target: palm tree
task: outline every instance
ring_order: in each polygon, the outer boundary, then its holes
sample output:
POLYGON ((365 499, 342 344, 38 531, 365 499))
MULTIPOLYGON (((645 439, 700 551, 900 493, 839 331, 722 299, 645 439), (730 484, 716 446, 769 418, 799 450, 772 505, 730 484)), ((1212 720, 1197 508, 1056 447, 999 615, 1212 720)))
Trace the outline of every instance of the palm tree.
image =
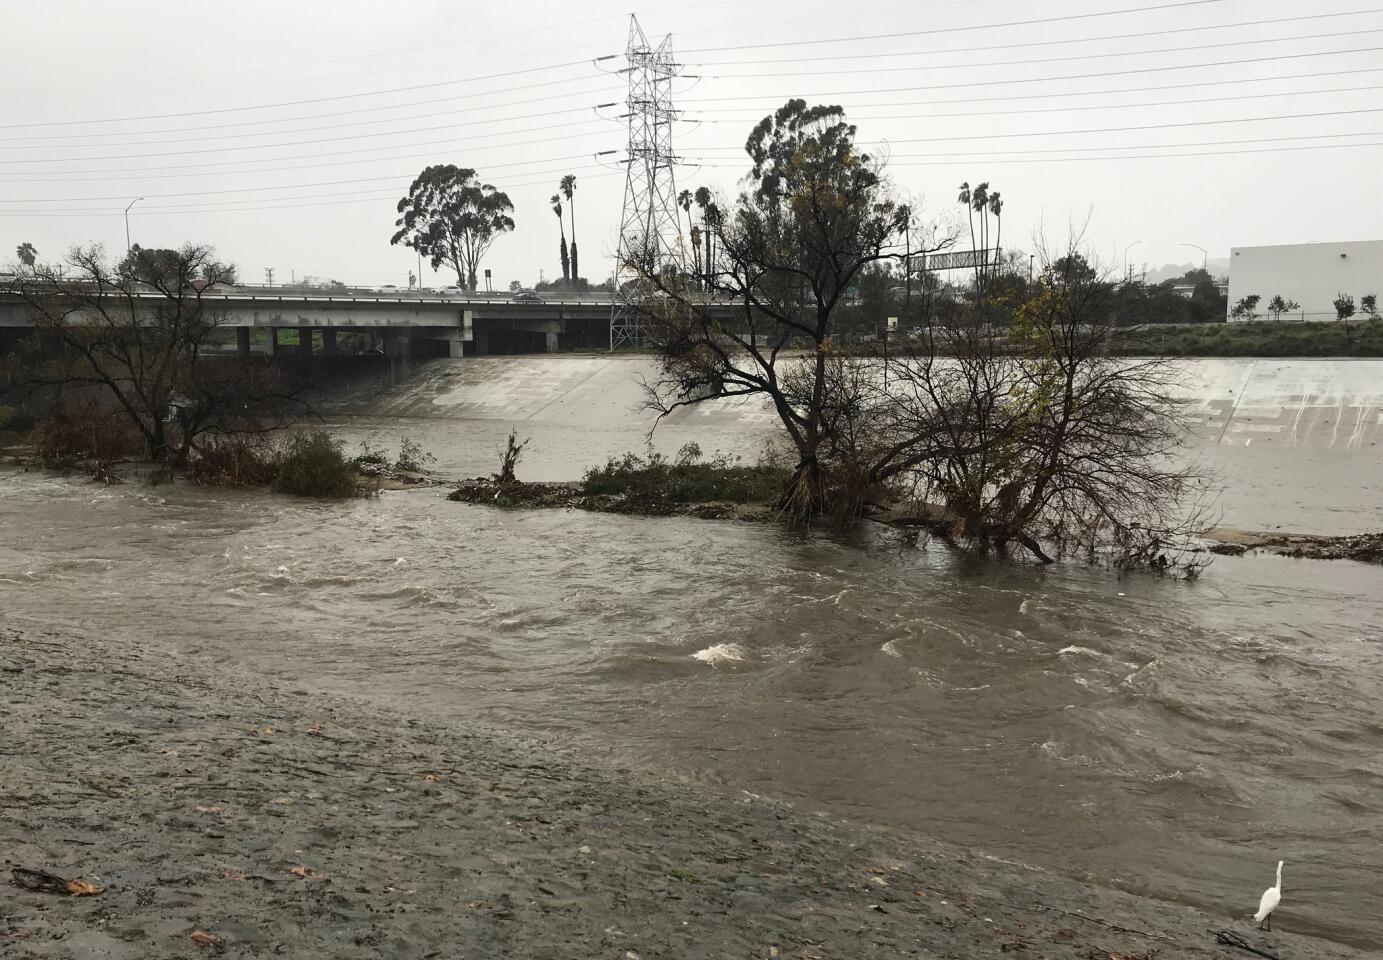
POLYGON ((574 282, 579 279, 579 272, 576 233, 574 215, 574 203, 573 196, 576 189, 576 177, 572 174, 567 174, 560 180, 560 191, 567 201, 573 232, 573 236, 569 246, 571 265, 571 277, 574 282))
POLYGON ((563 279, 570 280, 570 264, 567 244, 565 237, 563 210, 560 194, 555 194, 549 199, 553 210, 559 221, 559 228, 561 232, 560 255, 563 279))
POLYGON ((972 250, 975 246, 972 200, 972 195, 969 183, 967 181, 960 185, 960 192, 958 196, 958 202, 966 206, 970 225, 970 231, 972 239, 972 250))
POLYGON ((693 200, 693 196, 690 190, 684 189, 679 192, 677 199, 678 204, 686 214, 689 227, 689 231, 694 228, 690 210, 693 200))
POLYGON ((904 272, 905 276, 905 307, 910 307, 911 299, 911 285, 912 277, 910 239, 910 228, 913 217, 913 212, 911 206, 903 203, 898 210, 898 215, 904 226, 905 238, 904 272))
POLYGON ((24 266, 33 269, 36 263, 37 251, 30 242, 23 242, 16 247, 16 254, 20 263, 24 266))
POLYGON ((709 189, 703 186, 698 188, 695 192, 693 198, 702 215, 702 223, 706 249, 704 261, 704 272, 708 280, 712 271, 713 257, 714 234, 711 228, 711 210, 714 206, 709 189))
POLYGON ((995 191, 989 197, 989 212, 992 213, 995 219, 995 239, 996 265, 999 258, 1001 231, 1001 218, 1003 202, 999 191, 995 191))

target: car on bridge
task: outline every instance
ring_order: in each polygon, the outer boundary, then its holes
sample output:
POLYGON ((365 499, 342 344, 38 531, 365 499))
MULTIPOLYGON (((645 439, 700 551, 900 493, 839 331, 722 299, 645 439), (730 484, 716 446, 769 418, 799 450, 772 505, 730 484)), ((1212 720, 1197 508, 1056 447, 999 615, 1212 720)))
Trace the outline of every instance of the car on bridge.
POLYGON ((532 290, 520 290, 510 298, 512 302, 531 303, 540 303, 544 302, 542 298, 532 290))

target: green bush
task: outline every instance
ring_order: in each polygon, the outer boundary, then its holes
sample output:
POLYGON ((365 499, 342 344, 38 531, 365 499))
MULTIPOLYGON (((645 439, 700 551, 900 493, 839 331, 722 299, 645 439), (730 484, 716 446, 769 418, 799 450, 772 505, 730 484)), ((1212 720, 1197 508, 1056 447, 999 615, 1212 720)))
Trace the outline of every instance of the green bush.
POLYGON ((340 443, 323 431, 295 435, 289 441, 287 450, 271 485, 273 492, 300 496, 341 498, 355 496, 359 494, 358 473, 355 464, 344 456, 340 443))
POLYGON ((1176 357, 1374 357, 1383 356, 1383 321, 1368 318, 1346 324, 1338 321, 1302 323, 1262 321, 1208 324, 1192 327, 1149 327, 1124 337, 1112 352, 1128 355, 1160 355, 1176 357))
POLYGON ((638 502, 700 503, 709 502, 757 503, 776 500, 791 473, 779 466, 767 465, 745 466, 737 459, 722 455, 705 462, 700 461, 700 450, 688 444, 673 461, 652 450, 644 457, 631 453, 608 460, 604 466, 588 469, 583 480, 583 491, 589 495, 624 495, 638 502))

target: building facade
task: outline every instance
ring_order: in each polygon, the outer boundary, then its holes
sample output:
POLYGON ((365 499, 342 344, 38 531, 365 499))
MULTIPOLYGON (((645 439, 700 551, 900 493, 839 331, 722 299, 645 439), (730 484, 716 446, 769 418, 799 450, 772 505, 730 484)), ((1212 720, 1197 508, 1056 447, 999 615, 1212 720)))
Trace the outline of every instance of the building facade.
MULTIPOLYGON (((1334 321, 1337 315, 1333 303, 1341 293, 1353 297, 1357 308, 1363 296, 1383 294, 1383 240, 1373 241, 1299 244, 1272 246, 1233 247, 1231 251, 1228 302, 1230 311, 1244 298, 1257 294, 1261 298, 1254 311, 1261 317, 1269 317, 1269 302, 1277 295, 1299 306, 1281 316, 1281 320, 1334 321)), ((1242 318, 1230 316, 1231 321, 1242 318)))

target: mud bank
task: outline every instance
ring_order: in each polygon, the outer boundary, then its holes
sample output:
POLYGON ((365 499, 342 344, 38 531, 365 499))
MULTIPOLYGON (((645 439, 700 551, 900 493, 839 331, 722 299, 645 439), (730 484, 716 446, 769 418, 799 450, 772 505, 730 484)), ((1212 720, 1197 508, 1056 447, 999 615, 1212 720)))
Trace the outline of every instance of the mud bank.
POLYGON ((761 522, 772 520, 777 513, 771 505, 759 503, 742 504, 724 501, 680 502, 664 499, 651 500, 635 498, 625 494, 594 495, 586 493, 581 482, 525 482, 503 483, 488 479, 479 478, 462 482, 447 496, 451 501, 508 507, 580 509, 595 512, 645 516, 685 516, 706 519, 724 519, 761 522))
POLYGON ((4 884, 14 868, 40 870, 105 888, 95 896, 70 896, 5 886, 0 908, 0 956, 13 957, 116 958, 230 956, 622 958, 783 958, 941 957, 1151 958, 1249 956, 1214 943, 1210 930, 1234 929, 1258 949, 1299 959, 1361 957, 1348 947, 1291 935, 1290 893, 1273 932, 1258 933, 1244 919, 1259 891, 1229 890, 1223 916, 1138 898, 920 839, 805 815, 784 804, 746 795, 723 797, 577 759, 556 747, 411 719, 117 646, 94 636, 62 635, 0 628, 0 683, 6 714, 0 773, 4 884))
POLYGON ((1254 532, 1225 528, 1218 528, 1205 532, 1203 538, 1211 543, 1210 552, 1228 555, 1242 555, 1251 551, 1260 551, 1295 558, 1320 559, 1346 559, 1375 564, 1383 564, 1383 533, 1370 533, 1340 536, 1254 532))

